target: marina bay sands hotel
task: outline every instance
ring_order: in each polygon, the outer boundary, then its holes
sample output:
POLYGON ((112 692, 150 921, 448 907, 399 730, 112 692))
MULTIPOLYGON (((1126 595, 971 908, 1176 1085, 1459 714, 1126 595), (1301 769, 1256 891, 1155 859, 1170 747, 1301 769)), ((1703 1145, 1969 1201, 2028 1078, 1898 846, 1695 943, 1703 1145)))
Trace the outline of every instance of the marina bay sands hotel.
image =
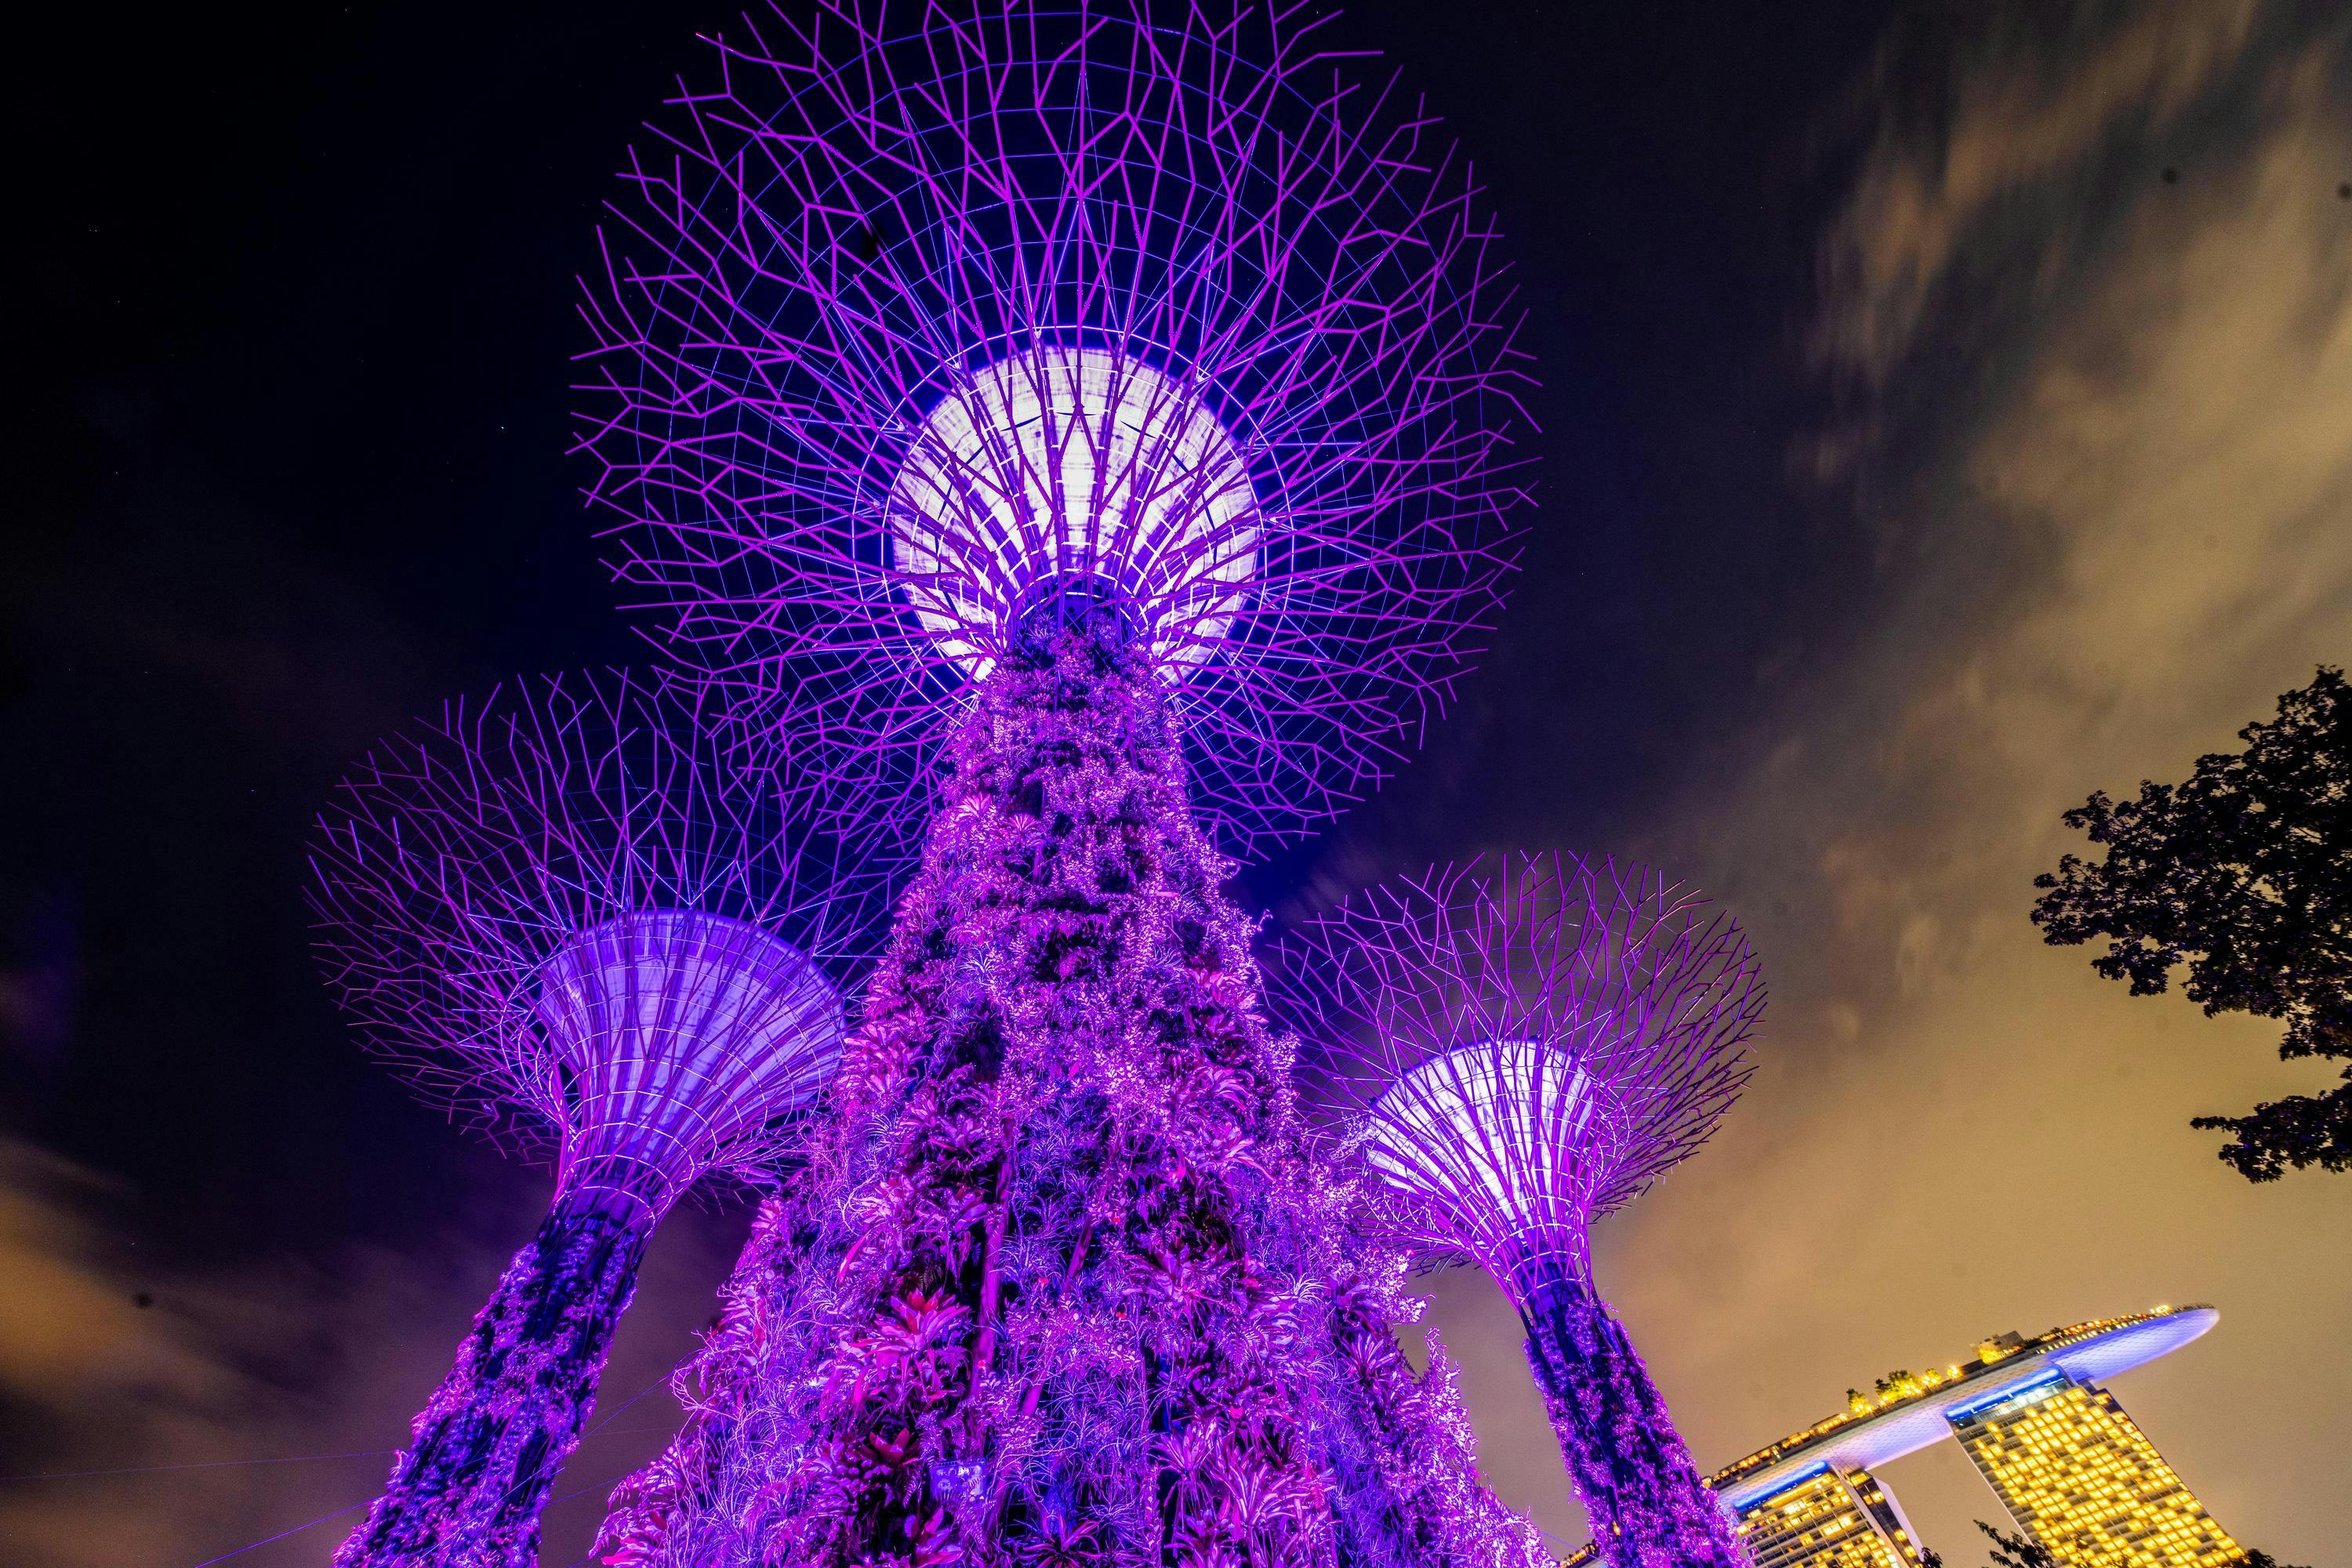
MULTIPOLYGON (((1876 1468, 1948 1437, 1959 1441, 2020 1528, 2065 1568, 2224 1568, 2244 1557, 2104 1385, 2115 1376, 2206 1333, 2219 1319, 2212 1307, 2189 1306, 2072 1325, 2027 1339, 2011 1332, 1977 1345, 1974 1359, 1915 1377, 1902 1373, 1881 1384, 1877 1398, 1853 1394, 1847 1409, 1736 1462, 1713 1477, 1710 1484, 1739 1521, 1739 1533, 1757 1568, 1925 1568, 1925 1549, 1876 1468)), ((1589 1560, 1589 1544, 1567 1563, 1589 1560)))

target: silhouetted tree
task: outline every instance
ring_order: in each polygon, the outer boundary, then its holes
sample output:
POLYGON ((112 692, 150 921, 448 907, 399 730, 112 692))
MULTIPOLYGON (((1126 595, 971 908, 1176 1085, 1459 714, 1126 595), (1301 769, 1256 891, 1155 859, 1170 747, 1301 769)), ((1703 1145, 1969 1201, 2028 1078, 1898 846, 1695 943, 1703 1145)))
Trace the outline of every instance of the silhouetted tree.
POLYGON ((2015 1534, 2007 1533, 1982 1521, 1977 1521, 1977 1526, 1992 1542, 1989 1556, 1995 1568, 2060 1568, 2057 1560, 2052 1552, 2021 1531, 2015 1534))
MULTIPOLYGON (((2352 1058, 2352 693, 2340 668, 2321 666, 2310 686, 2281 696, 2277 719, 2242 728, 2243 752, 2206 754, 2180 785, 2143 782, 2137 799, 2116 804, 2100 791, 2063 818, 2107 851, 2096 865, 2071 854, 2034 883, 2042 892, 2031 917, 2053 946, 2109 938, 2108 952, 2092 962, 2100 975, 2129 982, 2134 995, 2164 993, 2176 966, 2188 965, 2184 994, 2211 1015, 2232 1010, 2286 1021, 2282 1058, 2352 1058)), ((2275 1180, 2288 1166, 2352 1171, 2352 1080, 2345 1088, 2262 1103, 2247 1115, 2198 1117, 2192 1125, 2233 1133, 2219 1155, 2252 1181, 2275 1180)))

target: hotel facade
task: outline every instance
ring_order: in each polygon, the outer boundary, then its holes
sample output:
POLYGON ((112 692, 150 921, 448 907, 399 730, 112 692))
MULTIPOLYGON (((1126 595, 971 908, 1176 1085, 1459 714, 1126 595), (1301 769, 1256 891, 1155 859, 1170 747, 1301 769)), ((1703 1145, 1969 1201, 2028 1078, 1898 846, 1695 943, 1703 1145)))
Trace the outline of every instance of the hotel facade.
MULTIPOLYGON (((1975 1358, 1943 1369, 1882 1379, 1875 1398, 1854 1392, 1846 1409, 1728 1466, 1710 1479, 1717 1494, 1733 1513, 1755 1568, 1924 1568, 1927 1549, 1876 1470, 1890 1461, 1949 1438, 1959 1442, 2019 1528, 2065 1568, 2222 1568, 2245 1558, 2105 1385, 2108 1379, 2198 1339, 2219 1321, 2214 1308, 2192 1305, 2075 1324, 2030 1338, 2009 1332, 1977 1345, 1975 1358)), ((1577 1565, 1594 1555, 1590 1544, 1567 1561, 1577 1565)))

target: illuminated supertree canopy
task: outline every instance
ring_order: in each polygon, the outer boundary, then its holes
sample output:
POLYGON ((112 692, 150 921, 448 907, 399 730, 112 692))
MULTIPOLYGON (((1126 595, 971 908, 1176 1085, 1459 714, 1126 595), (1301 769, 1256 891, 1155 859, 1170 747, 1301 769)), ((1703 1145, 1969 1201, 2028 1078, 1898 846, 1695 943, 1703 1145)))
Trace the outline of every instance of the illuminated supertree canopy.
POLYGON ((1022 641, 1077 614, 1104 616, 1140 647, 1180 718, 1194 805, 1234 853, 1318 823, 1382 777, 1460 674, 1515 552, 1508 513, 1524 497, 1515 308, 1469 167, 1417 106, 1352 81, 1290 16, 1171 5, 1156 23, 1082 3, 868 5, 826 0, 808 16, 764 16, 721 46, 719 80, 682 95, 630 167, 583 309, 597 346, 583 359, 581 437, 624 578, 668 608, 658 633, 674 657, 720 683, 744 712, 784 690, 824 716, 803 742, 835 778, 924 778, 974 688, 1022 641))
POLYGON ((556 1471, 575 1445, 651 1229, 687 1188, 711 1175, 765 1181, 803 1134, 793 1114, 809 1105, 837 1061, 845 1022, 842 991, 881 906, 876 879, 785 816, 776 779, 709 726, 693 690, 611 674, 516 684, 383 743, 349 773, 320 820, 311 897, 323 969, 365 1039, 424 1094, 501 1140, 551 1154, 557 1177, 549 1217, 510 1264, 396 1462, 388 1489, 337 1556, 338 1564, 536 1564, 539 1515, 556 1471))
POLYGON ((1706 1139, 1752 1071, 1743 1051, 1766 1004, 1758 960, 1734 920, 1657 873, 1534 855, 1444 869, 1375 889, 1287 936, 1267 961, 1282 1011, 1315 1046, 1314 1097, 1355 1142, 1387 1189, 1386 1225, 1428 1254, 1476 1260, 1515 1300, 1528 1331, 1528 1353, 1596 1541, 1620 1568, 1741 1563, 1728 1521, 1696 1472, 1637 1352, 1592 1286, 1588 1236, 1592 1220, 1627 1203, 1706 1139))

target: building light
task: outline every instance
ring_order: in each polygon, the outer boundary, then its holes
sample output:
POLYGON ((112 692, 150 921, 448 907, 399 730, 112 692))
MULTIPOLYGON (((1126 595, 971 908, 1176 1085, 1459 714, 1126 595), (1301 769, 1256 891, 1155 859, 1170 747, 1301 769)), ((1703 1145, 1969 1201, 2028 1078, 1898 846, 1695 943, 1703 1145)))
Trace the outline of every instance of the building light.
POLYGON ((2242 1550, 2212 1519, 2108 1392, 2060 1378, 2037 1398, 2000 1400, 1954 1424, 1960 1442, 2017 1522, 2064 1568, 2225 1568, 2242 1560, 2242 1550))
MULTIPOLYGON (((2211 1327, 2212 1309, 2195 1305, 2084 1321, 2032 1337, 2008 1332, 1978 1344, 1979 1359, 1911 1379, 1898 1373, 1881 1380, 1882 1397, 1848 1390, 1848 1408, 1717 1471, 1711 1484, 1743 1511, 1742 1537, 1755 1549, 1768 1528, 1778 1545, 1752 1552, 1759 1568, 1884 1568, 1879 1557, 1843 1553, 1862 1551, 1864 1539, 1850 1521, 1829 1530, 1822 1468, 1852 1479, 1856 1509, 1894 1508, 1893 1496, 1866 1469, 1935 1442, 1934 1429, 1958 1437, 2025 1532, 2051 1552, 2061 1568, 2236 1568, 2243 1555, 2097 1381, 2168 1352, 2211 1327), (1821 1557, 1825 1542, 1834 1542, 1841 1554, 1821 1557), (1810 1448, 1822 1456, 1801 1470, 1810 1448)), ((1883 1531, 1890 1544, 1915 1547, 1916 1533, 1897 1523, 1883 1531)))

